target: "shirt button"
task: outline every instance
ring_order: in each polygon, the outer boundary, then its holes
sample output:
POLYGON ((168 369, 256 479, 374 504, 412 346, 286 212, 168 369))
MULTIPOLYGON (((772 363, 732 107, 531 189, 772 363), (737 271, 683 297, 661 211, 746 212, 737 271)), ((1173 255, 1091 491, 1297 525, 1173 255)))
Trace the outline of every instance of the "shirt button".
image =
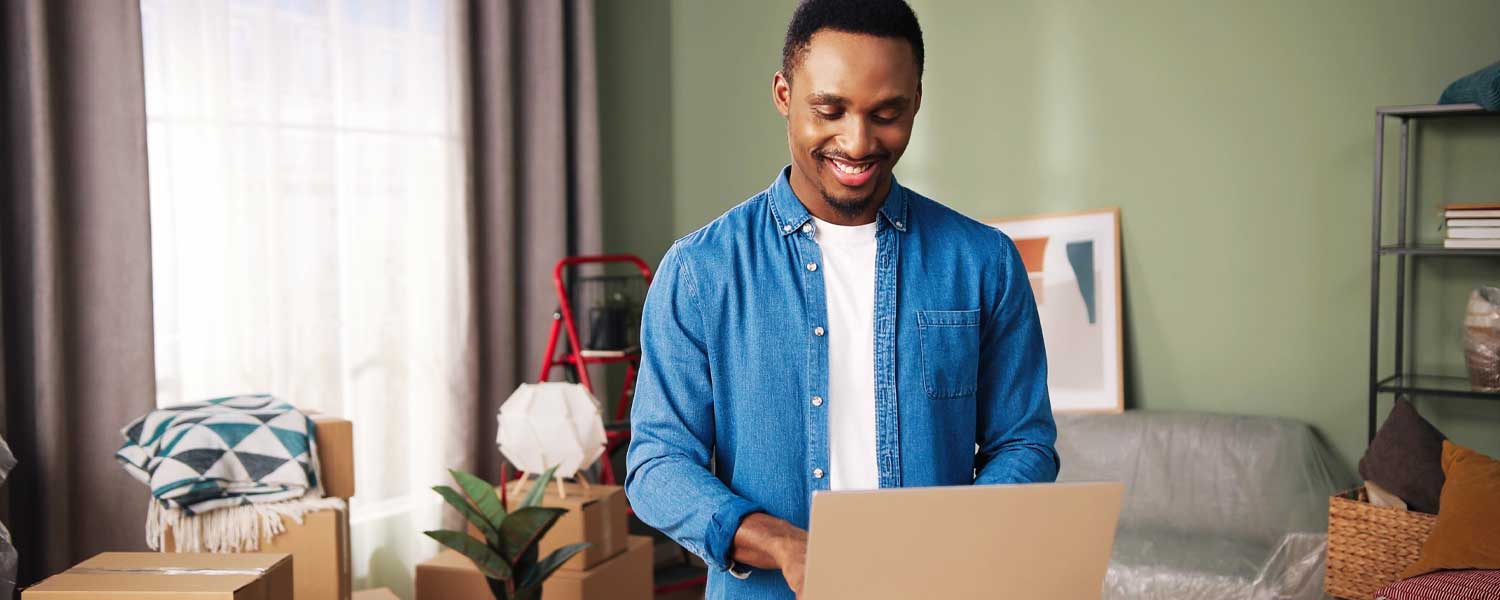
POLYGON ((824 328, 820 326, 814 328, 814 335, 820 337, 824 336, 825 332, 824 328))
POLYGON ((811 402, 813 406, 818 407, 822 406, 824 399, 820 396, 812 396, 811 402))
POLYGON ((816 271, 817 267, 816 263, 811 262, 807 263, 806 268, 809 271, 816 271))
POLYGON ((802 226, 802 233, 810 233, 814 227, 809 223, 807 223, 802 226))
POLYGON ((783 227, 783 231, 786 232, 790 232, 794 229, 792 225, 786 225, 784 226, 783 227))
POLYGON ((814 478, 819 479, 823 478, 825 474, 824 470, 820 468, 815 468, 813 471, 814 478))
POLYGON ((894 222, 895 226, 899 229, 904 227, 904 225, 902 221, 899 220, 894 222))

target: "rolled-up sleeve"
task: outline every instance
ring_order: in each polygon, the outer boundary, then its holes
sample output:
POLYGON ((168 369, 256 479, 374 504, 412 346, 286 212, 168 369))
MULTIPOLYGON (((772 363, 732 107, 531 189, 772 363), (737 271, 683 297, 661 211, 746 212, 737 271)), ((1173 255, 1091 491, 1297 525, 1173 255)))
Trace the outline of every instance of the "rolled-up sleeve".
POLYGON ((1056 430, 1048 396, 1046 352, 1035 301, 1024 265, 1014 244, 997 231, 1000 247, 999 281, 1003 282, 987 301, 980 351, 981 356, 977 402, 977 451, 975 456, 976 484, 1047 482, 1056 481, 1060 464, 1055 448, 1056 430))
POLYGON ((638 518, 656 528, 719 570, 729 569, 733 539, 743 518, 763 508, 733 492, 708 469, 715 439, 712 381, 705 323, 696 280, 680 241, 664 256, 645 300, 641 331, 642 356, 631 416, 632 435, 627 454, 626 494, 638 518))

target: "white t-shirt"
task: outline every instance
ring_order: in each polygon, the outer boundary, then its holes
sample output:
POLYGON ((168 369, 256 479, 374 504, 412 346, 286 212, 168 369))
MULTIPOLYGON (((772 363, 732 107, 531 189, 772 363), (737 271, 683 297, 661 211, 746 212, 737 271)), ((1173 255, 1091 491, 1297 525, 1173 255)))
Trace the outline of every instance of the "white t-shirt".
POLYGON ((871 489, 879 487, 876 441, 873 308, 875 295, 876 222, 858 226, 835 225, 815 219, 814 238, 819 245, 823 258, 822 270, 825 282, 829 341, 829 381, 824 406, 828 413, 830 487, 834 490, 871 489))

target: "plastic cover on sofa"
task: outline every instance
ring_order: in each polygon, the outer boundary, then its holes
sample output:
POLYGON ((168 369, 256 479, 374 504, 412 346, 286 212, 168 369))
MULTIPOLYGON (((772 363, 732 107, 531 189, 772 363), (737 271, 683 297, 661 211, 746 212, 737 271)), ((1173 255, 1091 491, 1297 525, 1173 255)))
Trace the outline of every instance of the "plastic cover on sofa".
POLYGON ((1355 486, 1356 480, 1308 425, 1287 419, 1128 410, 1125 414, 1057 415, 1062 481, 1117 480, 1127 485, 1103 598, 1136 600, 1208 598, 1252 600, 1322 598, 1328 498, 1337 491, 1355 486))

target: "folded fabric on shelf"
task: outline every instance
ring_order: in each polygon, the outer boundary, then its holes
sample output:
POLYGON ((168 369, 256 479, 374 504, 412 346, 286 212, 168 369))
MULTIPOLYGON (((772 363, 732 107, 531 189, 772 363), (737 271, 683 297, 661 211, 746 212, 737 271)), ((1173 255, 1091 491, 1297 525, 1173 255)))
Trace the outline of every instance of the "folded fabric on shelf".
POLYGON ((219 398, 154 410, 121 430, 126 441, 115 456, 129 474, 149 486, 151 494, 165 507, 195 514, 222 508, 322 496, 312 420, 289 404, 264 394, 219 398))
POLYGON ((285 530, 283 517, 300 524, 306 513, 332 508, 345 509, 343 499, 324 497, 319 471, 314 422, 289 404, 264 394, 219 398, 154 410, 121 430, 126 441, 115 456, 129 474, 148 485, 154 500, 149 506, 146 527, 147 546, 162 550, 166 534, 170 529, 178 552, 241 552, 257 550, 262 542, 285 530))

